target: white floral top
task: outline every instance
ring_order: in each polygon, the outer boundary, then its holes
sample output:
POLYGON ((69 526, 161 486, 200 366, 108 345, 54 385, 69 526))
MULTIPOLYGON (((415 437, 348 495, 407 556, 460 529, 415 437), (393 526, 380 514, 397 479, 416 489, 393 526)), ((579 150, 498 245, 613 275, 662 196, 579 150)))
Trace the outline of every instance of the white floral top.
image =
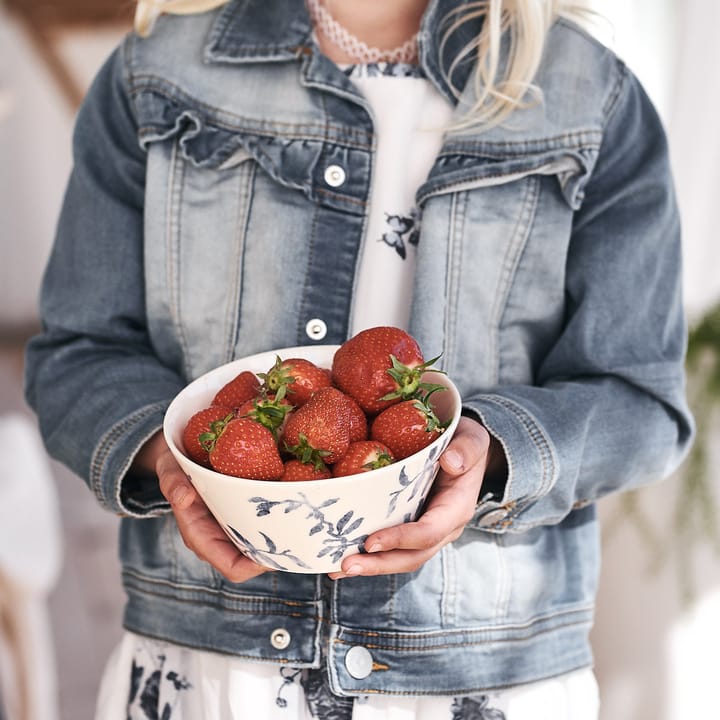
POLYGON ((378 325, 392 325, 407 329, 409 315, 420 219, 415 203, 415 193, 426 178, 442 143, 443 133, 449 122, 452 108, 448 102, 421 73, 420 67, 412 65, 383 63, 379 64, 349 66, 345 71, 362 92, 372 109, 377 144, 373 174, 368 223, 360 258, 352 312, 352 335, 366 328, 378 325))

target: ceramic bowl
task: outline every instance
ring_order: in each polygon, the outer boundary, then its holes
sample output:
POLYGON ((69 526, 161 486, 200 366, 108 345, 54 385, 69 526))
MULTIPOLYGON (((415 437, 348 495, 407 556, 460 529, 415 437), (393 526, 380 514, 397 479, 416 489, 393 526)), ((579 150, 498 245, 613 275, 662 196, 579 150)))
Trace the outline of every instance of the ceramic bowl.
POLYGON ((278 354, 281 358, 303 357, 322 367, 330 368, 337 345, 287 348, 246 357, 219 367, 198 378, 180 392, 167 410, 164 425, 165 438, 173 454, 217 520, 237 547, 256 562, 272 569, 300 573, 325 573, 339 570, 343 557, 362 551, 365 539, 371 532, 418 518, 439 466, 438 460, 454 433, 460 416, 461 402, 457 388, 447 376, 429 372, 427 380, 447 387, 431 396, 433 406, 441 421, 450 421, 447 430, 429 446, 414 455, 383 468, 360 474, 322 480, 289 482, 253 480, 224 475, 198 465, 183 454, 182 431, 188 419, 197 411, 209 405, 215 393, 242 370, 265 372, 272 366, 278 354))

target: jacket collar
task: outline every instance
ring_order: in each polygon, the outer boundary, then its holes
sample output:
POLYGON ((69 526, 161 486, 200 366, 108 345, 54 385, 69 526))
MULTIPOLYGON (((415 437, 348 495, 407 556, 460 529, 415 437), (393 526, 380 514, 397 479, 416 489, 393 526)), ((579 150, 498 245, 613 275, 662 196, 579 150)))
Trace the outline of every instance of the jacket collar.
MULTIPOLYGON (((295 61, 304 56, 319 52, 313 38, 311 22, 303 0, 232 0, 219 12, 211 30, 205 50, 205 60, 210 63, 258 63, 295 61)), ((452 59, 479 29, 477 21, 468 22, 450 36, 443 46, 444 19, 455 9, 466 4, 470 0, 431 0, 422 22, 419 38, 419 50, 420 62, 428 78, 454 105, 457 101, 456 92, 464 87, 471 69, 471 63, 462 63, 453 73, 451 86, 446 76, 452 59)))

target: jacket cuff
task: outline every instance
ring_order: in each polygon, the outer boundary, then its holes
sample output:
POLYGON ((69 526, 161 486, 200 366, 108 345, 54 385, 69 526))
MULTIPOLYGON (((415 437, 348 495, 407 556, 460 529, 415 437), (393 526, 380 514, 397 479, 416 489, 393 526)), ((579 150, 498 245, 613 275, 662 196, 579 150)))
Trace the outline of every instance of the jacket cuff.
POLYGON ((489 487, 484 482, 481 494, 469 527, 486 531, 499 532, 524 529, 521 517, 522 512, 550 490, 556 481, 558 470, 556 455, 548 437, 533 416, 512 400, 496 395, 482 395, 464 403, 464 414, 472 416, 485 427, 504 449, 507 465, 507 477, 503 486, 495 480, 489 487))
POLYGON ((101 438, 92 457, 89 482, 91 488, 103 506, 120 515, 139 517, 153 517, 170 512, 170 506, 160 491, 156 477, 146 476, 139 482, 129 474, 133 460, 144 444, 156 433, 162 429, 164 416, 169 402, 158 402, 142 408, 114 424, 101 438))

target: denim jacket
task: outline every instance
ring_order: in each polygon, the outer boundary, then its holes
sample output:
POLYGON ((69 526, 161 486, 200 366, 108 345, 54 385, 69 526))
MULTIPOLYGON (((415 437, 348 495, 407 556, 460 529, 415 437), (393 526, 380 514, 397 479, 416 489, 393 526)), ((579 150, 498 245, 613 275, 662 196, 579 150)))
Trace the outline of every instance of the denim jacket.
MULTIPOLYGON (((134 454, 160 427, 169 401, 190 379, 236 357, 291 345, 341 343, 346 337, 374 167, 373 112, 347 76, 317 50, 302 0, 235 1, 209 14, 161 18, 149 39, 130 35, 101 70, 78 116, 74 144, 75 161, 42 291, 43 330, 27 347, 27 392, 50 452, 84 478, 103 506, 121 515, 121 555, 127 600, 124 623, 132 631, 259 661, 316 667, 325 662, 336 693, 468 693, 532 681, 591 664, 588 638, 600 565, 596 499, 661 478, 677 467, 692 437, 693 423, 685 403, 683 368, 686 332, 681 304, 679 223, 662 125, 636 79, 611 52, 565 19, 553 24, 536 82, 540 94, 493 128, 451 128, 416 200, 422 216, 410 329, 428 358, 442 353, 442 365, 461 390, 465 407, 503 444, 509 468, 505 487, 480 501, 464 533, 414 573, 331 581, 325 576, 270 573, 239 585, 230 583, 186 549, 160 491, 128 473, 134 454), (325 182, 330 165, 345 170, 342 185, 325 182)), ((448 82, 448 62, 478 29, 467 25, 441 47, 442 18, 461 0, 431 0, 418 40, 424 73, 462 117, 475 92, 469 64, 459 64, 448 82)))

